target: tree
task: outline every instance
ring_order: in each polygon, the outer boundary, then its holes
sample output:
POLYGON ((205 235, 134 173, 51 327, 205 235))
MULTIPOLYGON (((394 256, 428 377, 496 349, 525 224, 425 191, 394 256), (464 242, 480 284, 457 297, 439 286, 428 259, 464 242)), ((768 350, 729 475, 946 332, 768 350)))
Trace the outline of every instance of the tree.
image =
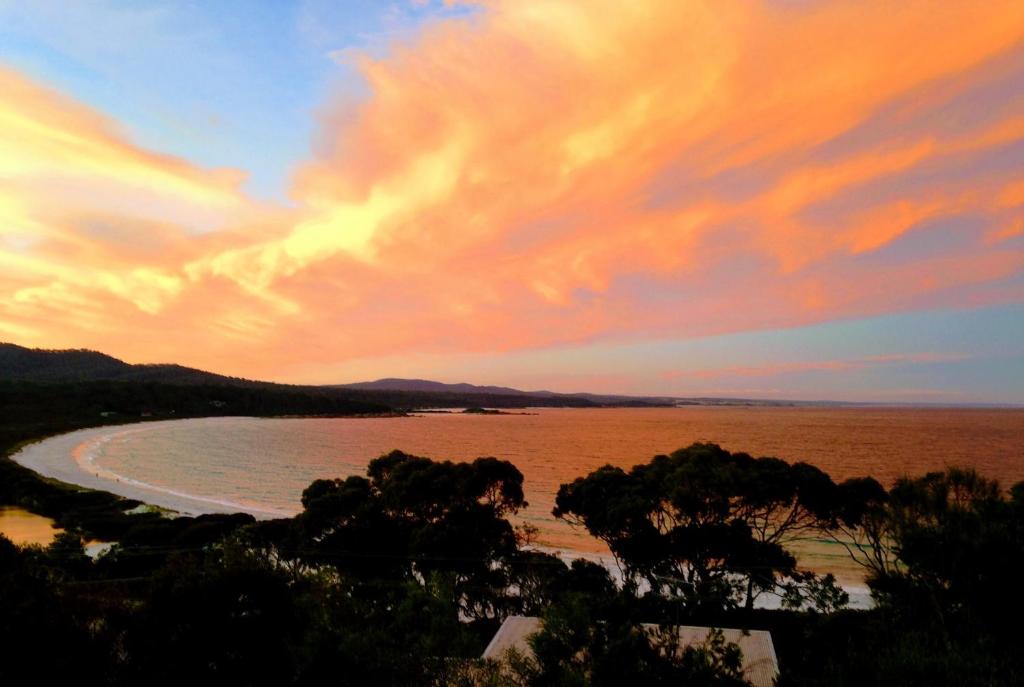
POLYGON ((1024 606, 1016 592, 1024 558, 1024 483, 1016 485, 1006 497, 996 481, 981 477, 975 470, 950 468, 943 472, 933 472, 917 479, 900 479, 890 492, 886 510, 886 532, 896 564, 871 580, 874 591, 883 603, 914 607, 927 614, 939 628, 988 627, 1008 615, 1018 617, 1024 606))
POLYGON ((35 547, 19 548, 0 533, 0 684, 8 685, 31 684, 67 684, 74 683, 101 684, 108 673, 105 648, 84 625, 79 617, 77 599, 68 594, 64 582, 67 576, 46 553, 35 547))
POLYGON ((304 511, 297 519, 304 558, 316 564, 330 564, 347 577, 412 581, 431 586, 440 593, 450 593, 463 612, 471 618, 495 618, 505 613, 504 590, 509 586, 508 564, 515 561, 518 553, 516 533, 508 518, 526 505, 522 488, 522 474, 510 463, 487 457, 468 463, 439 462, 395 451, 371 461, 365 477, 352 477, 342 480, 316 480, 302 495, 304 511))
POLYGON ((754 458, 744 453, 731 453, 714 444, 698 443, 625 471, 608 465, 559 488, 554 515, 586 529, 609 546, 628 582, 636 588, 642 579, 654 590, 669 589, 681 593, 691 605, 728 606, 743 598, 749 608, 759 593, 774 590, 781 579, 801 580, 794 557, 785 546, 806 533, 825 527, 831 519, 836 486, 826 473, 805 463, 790 464, 775 458, 754 458))
POLYGON ((530 651, 526 654, 512 650, 505 660, 507 683, 543 687, 586 685, 596 687, 630 684, 653 685, 691 685, 695 687, 742 687, 748 684, 743 677, 741 666, 742 655, 737 645, 726 642, 720 630, 712 632, 707 641, 699 645, 682 645, 677 626, 667 625, 653 629, 641 625, 636 618, 635 600, 623 595, 604 599, 574 593, 565 596, 546 610, 541 630, 529 638, 530 651))
POLYGON ((252 555, 240 547, 228 545, 217 547, 207 552, 188 552, 172 557, 167 566, 154 575, 141 612, 133 613, 125 621, 122 650, 126 657, 119 669, 121 681, 125 684, 175 685, 191 681, 246 685, 287 684, 297 669, 294 652, 289 648, 304 625, 288 576, 277 570, 271 560, 252 555))
POLYGON ((891 554, 891 538, 888 508, 889 494, 879 482, 872 478, 851 478, 838 485, 832 518, 826 531, 833 541, 845 547, 853 560, 865 568, 869 577, 884 577, 898 562, 891 554))
POLYGON ((1024 603, 1017 591, 1024 562, 1024 482, 1005 493, 998 484, 969 469, 952 468, 918 477, 901 479, 887 492, 873 479, 850 480, 841 484, 834 531, 869 572, 868 582, 877 603, 874 609, 806 626, 807 647, 798 660, 809 664, 839 645, 842 655, 802 671, 811 684, 992 685, 1024 685, 1024 664, 1018 647, 1024 635, 1018 626, 1024 603))

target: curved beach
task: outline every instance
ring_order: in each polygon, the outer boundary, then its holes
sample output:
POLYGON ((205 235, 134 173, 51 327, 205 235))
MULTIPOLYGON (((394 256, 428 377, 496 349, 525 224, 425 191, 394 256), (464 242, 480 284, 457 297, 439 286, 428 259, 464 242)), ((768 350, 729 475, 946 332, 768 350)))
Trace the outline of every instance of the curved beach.
POLYGON ((104 426, 84 429, 47 438, 26 446, 11 456, 13 461, 42 475, 65 483, 107 492, 189 516, 218 513, 248 513, 259 519, 289 517, 295 513, 260 508, 225 500, 205 498, 128 478, 100 467, 94 461, 98 449, 111 439, 127 432, 137 432, 173 423, 190 422, 184 419, 104 426))
MULTIPOLYGON (((158 485, 151 484, 116 473, 98 464, 97 460, 107 442, 129 434, 144 432, 173 424, 180 425, 193 422, 210 422, 209 418, 158 421, 106 426, 79 430, 45 439, 27 446, 11 456, 15 462, 44 476, 66 483, 108 492, 183 515, 194 515, 221 513, 248 513, 259 519, 294 516, 296 511, 279 510, 221 499, 200 496, 158 485)), ((617 570, 611 557, 607 554, 578 550, 570 546, 538 546, 542 550, 568 560, 584 558, 607 566, 615 574, 617 570)), ((843 586, 851 596, 851 607, 864 608, 871 606, 870 594, 863 582, 852 579, 841 579, 843 586)), ((769 597, 759 600, 759 606, 777 606, 777 599, 769 597)), ((216 418, 216 420, 237 420, 241 418, 216 418)))

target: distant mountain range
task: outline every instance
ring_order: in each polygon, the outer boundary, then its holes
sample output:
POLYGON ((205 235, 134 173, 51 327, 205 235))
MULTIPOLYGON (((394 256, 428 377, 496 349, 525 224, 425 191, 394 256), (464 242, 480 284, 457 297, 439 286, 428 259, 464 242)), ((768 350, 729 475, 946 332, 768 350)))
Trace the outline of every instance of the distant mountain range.
POLYGON ((473 394, 524 397, 535 399, 571 399, 591 402, 597 405, 655 405, 659 406, 674 405, 679 400, 671 397, 656 397, 594 394, 590 393, 564 393, 541 390, 526 391, 502 386, 477 385, 466 383, 444 383, 435 381, 418 379, 386 378, 374 381, 335 385, 330 388, 382 391, 399 391, 417 393, 473 394))
POLYGON ((100 352, 84 349, 56 350, 32 349, 8 343, 0 343, 0 382, 26 382, 47 384, 89 382, 151 383, 169 385, 242 387, 272 391, 292 391, 380 404, 397 409, 480 406, 510 408, 534 406, 581 407, 630 405, 635 406, 672 405, 671 399, 654 399, 586 394, 560 394, 548 391, 528 392, 504 387, 451 384, 421 380, 386 379, 373 382, 339 385, 290 385, 231 377, 175 364, 131 364, 100 352))
POLYGON ((334 385, 330 385, 337 388, 343 388, 377 390, 394 390, 432 392, 487 393, 495 394, 532 395, 557 395, 549 391, 524 391, 508 387, 475 385, 467 383, 458 383, 452 384, 420 379, 386 378, 373 381, 334 385))
POLYGON ((646 397, 584 393, 561 393, 544 390, 527 391, 501 386, 486 386, 463 383, 450 384, 429 380, 390 378, 367 382, 335 385, 289 385, 231 377, 175 364, 131 364, 101 352, 84 349, 54 350, 32 349, 8 343, 0 343, 0 381, 43 383, 105 382, 148 383, 193 386, 224 386, 306 393, 385 405, 396 409, 469 407, 474 406, 512 408, 533 406, 550 407, 657 407, 680 405, 777 405, 777 402, 724 399, 689 399, 666 397, 646 397))
POLYGON ((638 396, 580 393, 562 393, 545 390, 526 391, 508 387, 456 383, 452 384, 420 379, 385 378, 374 381, 331 385, 292 385, 231 377, 175 364, 131 364, 100 352, 84 349, 56 350, 32 349, 8 343, 0 343, 0 382, 62 383, 99 382, 146 383, 185 386, 242 387, 257 391, 261 389, 278 393, 300 393, 325 398, 382 405, 395 409, 450 408, 476 406, 500 408, 545 407, 658 407, 692 405, 729 406, 856 406, 865 404, 827 401, 786 401, 734 398, 638 396))

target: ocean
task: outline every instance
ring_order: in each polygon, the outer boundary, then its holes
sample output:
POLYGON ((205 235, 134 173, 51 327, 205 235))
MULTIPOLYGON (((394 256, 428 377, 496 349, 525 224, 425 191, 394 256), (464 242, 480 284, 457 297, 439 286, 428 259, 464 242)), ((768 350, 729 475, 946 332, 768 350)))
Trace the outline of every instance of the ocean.
MULTIPOLYGON (((363 474, 370 459, 394 449, 437 459, 468 460, 485 455, 512 461, 522 472, 528 506, 519 517, 539 529, 538 545, 559 550, 601 555, 604 546, 585 534, 550 515, 558 487, 607 463, 625 468, 697 441, 716 442, 727 449, 815 464, 837 480, 868 474, 888 485, 903 475, 916 475, 954 465, 972 467, 1007 486, 1024 479, 1024 410, 694 406, 675 408, 530 409, 519 414, 487 415, 429 413, 410 417, 310 419, 214 418, 118 427, 75 448, 78 459, 107 480, 123 480, 155 490, 193 496, 222 505, 267 514, 291 514, 300 511, 301 491, 315 479, 363 474)), ((810 541, 797 546, 803 564, 855 583, 861 572, 839 545, 810 541)))

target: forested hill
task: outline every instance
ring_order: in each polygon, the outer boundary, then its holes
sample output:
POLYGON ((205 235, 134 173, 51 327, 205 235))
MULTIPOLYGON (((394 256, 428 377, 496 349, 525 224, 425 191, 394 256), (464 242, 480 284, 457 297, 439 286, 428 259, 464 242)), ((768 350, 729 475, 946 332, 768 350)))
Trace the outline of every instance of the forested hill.
POLYGON ((0 343, 0 381, 60 382, 87 381, 131 381, 176 384, 203 384, 258 385, 263 383, 226 376, 173 364, 156 364, 134 365, 97 351, 82 349, 58 350, 32 349, 8 343, 0 343))
POLYGON ((632 405, 625 397, 622 403, 605 403, 582 395, 534 394, 496 387, 436 388, 401 388, 289 385, 230 377, 174 364, 130 364, 106 354, 85 349, 57 350, 31 349, 7 343, 0 343, 0 381, 10 393, 13 385, 77 386, 104 389, 103 395, 135 396, 135 392, 120 388, 141 386, 160 387, 163 399, 175 398, 174 405, 188 405, 189 396, 200 396, 211 401, 229 397, 237 401, 222 406, 217 404, 221 414, 249 413, 262 404, 261 397, 267 397, 267 414, 341 413, 348 407, 354 412, 371 412, 369 408, 401 410, 436 407, 441 408, 479 406, 506 408, 518 408, 531 406, 588 407, 603 405, 632 405), (239 402, 241 388, 247 391, 245 402, 239 402), (300 398, 305 399, 296 405, 290 401, 300 398), (189 388, 172 391, 175 386, 189 388))

